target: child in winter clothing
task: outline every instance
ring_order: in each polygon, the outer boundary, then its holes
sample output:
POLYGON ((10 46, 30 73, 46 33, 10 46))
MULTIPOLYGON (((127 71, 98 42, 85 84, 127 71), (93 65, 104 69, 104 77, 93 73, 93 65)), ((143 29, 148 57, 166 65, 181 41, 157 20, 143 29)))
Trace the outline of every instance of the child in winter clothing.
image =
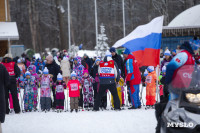
POLYGON ((40 81, 41 88, 40 89, 40 98, 41 96, 40 101, 42 111, 50 111, 51 105, 51 86, 53 81, 52 80, 51 75, 50 77, 49 72, 47 68, 45 67, 44 71, 43 69, 43 74, 40 81))
POLYGON ((146 86, 147 84, 146 89, 146 105, 147 107, 152 106, 155 104, 156 100, 155 101, 156 91, 156 84, 157 76, 155 70, 154 72, 154 68, 153 66, 149 66, 147 69, 148 73, 149 72, 147 76, 146 77, 146 86))
POLYGON ((81 59, 79 57, 75 57, 77 58, 74 58, 74 63, 73 70, 76 74, 77 75, 77 79, 80 81, 82 77, 83 73, 83 72, 85 69, 85 68, 81 63, 81 59))
POLYGON ((33 103, 34 111, 38 110, 37 109, 38 100, 37 102, 38 92, 38 84, 37 84, 39 80, 39 77, 37 73, 36 72, 36 66, 35 65, 31 65, 28 67, 28 71, 31 73, 32 77, 31 75, 32 80, 36 80, 36 84, 34 88, 33 87, 34 95, 34 105, 33 103))
POLYGON ((31 74, 28 70, 25 74, 25 78, 24 80, 21 84, 22 87, 24 87, 24 108, 26 112, 30 111, 31 112, 33 108, 34 93, 33 88, 34 88, 36 84, 36 80, 34 80, 31 78, 31 74))
POLYGON ((77 73, 73 72, 71 74, 71 80, 69 80, 69 81, 67 85, 67 86, 69 89, 70 104, 70 107, 71 111, 69 112, 73 112, 74 108, 77 113, 78 111, 78 99, 80 95, 79 88, 80 90, 80 83, 76 78, 76 74, 77 73))
POLYGON ((83 76, 81 82, 81 83, 83 87, 83 95, 84 99, 83 97, 84 101, 83 99, 84 103, 84 107, 86 108, 93 107, 94 100, 93 93, 93 88, 92 84, 94 81, 94 80, 89 74, 88 70, 84 70, 83 72, 83 76))
POLYGON ((162 101, 164 96, 163 95, 163 89, 165 81, 166 70, 166 66, 164 66, 162 70, 162 72, 160 76, 159 77, 159 82, 160 86, 159 84, 160 94, 160 101, 162 101))
POLYGON ((57 112, 60 112, 64 110, 64 99, 65 101, 64 89, 66 89, 66 84, 63 80, 63 78, 61 74, 59 73, 57 76, 57 81, 54 85, 54 89, 56 90, 56 106, 57 112))

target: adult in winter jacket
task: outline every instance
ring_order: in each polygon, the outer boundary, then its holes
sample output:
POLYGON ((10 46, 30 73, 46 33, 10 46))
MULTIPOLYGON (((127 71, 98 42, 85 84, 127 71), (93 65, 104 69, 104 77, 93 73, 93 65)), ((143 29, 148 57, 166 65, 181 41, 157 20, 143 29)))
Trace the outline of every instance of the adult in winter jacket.
POLYGON ((12 61, 12 55, 10 54, 6 54, 3 59, 2 63, 6 68, 10 76, 9 75, 10 80, 9 81, 8 79, 9 83, 5 88, 5 92, 6 108, 6 114, 9 114, 10 111, 9 106, 8 100, 9 96, 9 91, 10 91, 12 96, 14 108, 15 113, 20 113, 20 109, 19 102, 17 94, 17 90, 16 77, 17 79, 20 75, 20 70, 16 63, 12 61))
POLYGON ((128 49, 127 48, 124 52, 125 64, 125 72, 127 84, 129 90, 132 106, 132 107, 128 109, 134 109, 141 108, 141 104, 139 98, 139 85, 141 82, 141 76, 140 71, 138 66, 137 61, 133 55, 132 55, 128 49))
POLYGON ((84 54, 84 59, 86 62, 88 66, 88 70, 90 74, 90 72, 92 67, 92 62, 90 58, 89 58, 87 54, 84 54))
POLYGON ((66 83, 66 85, 70 77, 71 72, 70 67, 69 59, 67 57, 63 57, 63 60, 61 60, 61 65, 60 65, 62 72, 63 79, 66 83))
POLYGON ((121 75, 124 79, 125 75, 125 69, 124 62, 121 56, 116 53, 116 50, 113 46, 112 48, 111 46, 110 51, 112 55, 112 59, 117 63, 118 67, 121 71, 121 75))
POLYGON ((116 63, 112 60, 110 51, 109 54, 107 51, 105 58, 104 57, 104 61, 101 62, 99 66, 98 71, 100 82, 100 86, 98 94, 94 104, 94 111, 98 111, 99 110, 100 102, 101 99, 107 89, 110 91, 113 96, 114 100, 114 107, 116 110, 120 110, 120 103, 119 98, 117 93, 116 82, 118 83, 120 78, 119 70, 116 63))
MULTIPOLYGON (((94 99, 96 99, 97 93, 99 89, 99 79, 98 70, 99 64, 101 60, 98 58, 97 58, 94 65, 93 66, 91 70, 91 73, 90 74, 95 80, 93 84, 94 95, 94 99)), ((107 103, 107 100, 106 101, 107 103)))
MULTIPOLYGON (((165 80, 164 88, 163 93, 164 91, 164 96, 161 102, 155 105, 156 114, 156 116, 158 123, 156 129, 156 133, 160 133, 161 120, 161 116, 167 104, 169 98, 172 100, 178 98, 178 95, 174 93, 169 90, 168 85, 173 81, 174 84, 172 85, 178 85, 177 87, 181 87, 180 85, 185 85, 190 84, 190 79, 183 81, 186 82, 188 83, 180 83, 183 82, 179 79, 181 79, 183 78, 178 76, 182 76, 185 74, 181 74, 177 75, 177 73, 180 68, 190 66, 195 64, 194 56, 194 52, 192 47, 190 43, 189 45, 189 42, 185 42, 181 45, 180 49, 181 49, 179 53, 171 60, 167 66, 165 80)), ((192 74, 193 70, 191 69, 186 70, 188 71, 183 71, 191 74, 192 74)))
POLYGON ((9 75, 5 67, 5 65, 4 67, 1 63, 0 65, 0 132, 2 132, 1 129, 1 123, 3 123, 5 119, 6 108, 5 93, 5 86, 9 85, 8 84, 7 80, 8 82, 9 80, 9 75))
MULTIPOLYGON (((61 73, 61 70, 59 65, 53 60, 53 56, 52 55, 48 55, 46 58, 46 63, 45 68, 46 66, 49 71, 50 72, 48 73, 53 75, 53 79, 52 77, 54 84, 56 82, 58 73, 61 73)), ((56 108, 56 100, 55 89, 52 88, 53 96, 54 97, 53 108, 56 108)))

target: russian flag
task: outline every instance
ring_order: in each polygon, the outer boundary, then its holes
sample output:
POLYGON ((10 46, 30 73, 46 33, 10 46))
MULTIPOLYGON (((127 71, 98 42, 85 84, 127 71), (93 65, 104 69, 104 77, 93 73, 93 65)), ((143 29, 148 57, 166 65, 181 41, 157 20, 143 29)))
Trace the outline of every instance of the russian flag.
POLYGON ((130 50, 137 60, 138 62, 139 67, 144 66, 155 66, 159 65, 160 53, 161 42, 162 34, 163 21, 164 17, 162 16, 155 18, 152 21, 147 24, 138 26, 137 28, 128 35, 115 43, 115 44, 112 46, 116 48, 121 46, 126 48, 130 50))

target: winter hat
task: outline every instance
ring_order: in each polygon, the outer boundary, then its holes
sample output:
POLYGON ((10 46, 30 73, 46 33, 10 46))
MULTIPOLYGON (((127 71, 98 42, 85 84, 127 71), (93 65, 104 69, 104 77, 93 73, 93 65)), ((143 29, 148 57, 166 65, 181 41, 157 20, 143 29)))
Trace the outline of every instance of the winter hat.
POLYGON ((71 73, 71 77, 76 77, 76 73, 74 71, 71 73))
POLYGON ((31 73, 31 74, 35 74, 36 72, 36 66, 34 65, 30 65, 28 68, 28 70, 32 70, 31 73))
POLYGON ((25 74, 25 77, 29 75, 30 77, 31 75, 31 74, 28 70, 25 74))
POLYGON ((105 56, 112 57, 111 53, 108 51, 106 51, 105 56))
POLYGON ((164 53, 165 56, 171 56, 171 52, 167 49, 164 53))
POLYGON ((124 52, 122 53, 128 55, 130 54, 130 51, 126 48, 124 52))
POLYGON ((162 73, 165 73, 166 71, 166 66, 163 66, 162 69, 162 73))
POLYGON ((85 52, 84 55, 85 56, 87 57, 88 56, 85 52))
POLYGON ((145 68, 144 76, 147 76, 148 74, 147 68, 146 70, 145 68))
POLYGON ((34 67, 30 66, 29 65, 28 70, 33 70, 33 68, 34 67))
POLYGON ((97 61, 102 61, 98 58, 95 60, 95 64, 97 61))
POLYGON ((112 52, 116 52, 116 49, 113 47, 111 47, 109 51, 112 53, 112 52))
POLYGON ((78 60, 77 56, 75 59, 74 57, 74 62, 75 60, 78 61, 78 60))
POLYGON ((68 58, 64 56, 63 59, 64 60, 68 60, 68 58))
POLYGON ((147 70, 150 72, 153 72, 154 70, 154 66, 148 66, 147 70))
POLYGON ((89 74, 88 70, 86 68, 83 72, 83 74, 88 73, 89 74))
POLYGON ((176 53, 176 49, 175 48, 172 52, 176 53))
POLYGON ((21 63, 21 59, 19 59, 18 58, 17 63, 21 63))
POLYGON ((43 74, 49 74, 49 71, 46 66, 43 71, 43 74))
POLYGON ((8 57, 6 58, 12 58, 12 54, 9 53, 5 55, 4 58, 8 57))
POLYGON ((59 73, 58 72, 57 79, 58 80, 63 80, 63 78, 61 74, 59 73))

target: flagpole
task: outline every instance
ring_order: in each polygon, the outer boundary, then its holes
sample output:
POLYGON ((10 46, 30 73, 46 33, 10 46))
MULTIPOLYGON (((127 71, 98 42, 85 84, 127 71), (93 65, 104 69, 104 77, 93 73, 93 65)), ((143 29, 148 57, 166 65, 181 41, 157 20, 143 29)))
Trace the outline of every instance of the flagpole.
POLYGON ((124 0, 122 0, 122 4, 123 14, 123 32, 124 38, 126 36, 125 27, 125 13, 124 4, 124 0))
POLYGON ((69 42, 68 46, 69 44, 69 50, 71 46, 71 33, 70 29, 71 31, 70 20, 70 0, 68 0, 68 36, 69 40, 68 44, 69 42))
POLYGON ((95 8, 95 21, 96 35, 96 46, 98 42, 98 28, 97 15, 97 4, 96 0, 94 0, 95 8))

